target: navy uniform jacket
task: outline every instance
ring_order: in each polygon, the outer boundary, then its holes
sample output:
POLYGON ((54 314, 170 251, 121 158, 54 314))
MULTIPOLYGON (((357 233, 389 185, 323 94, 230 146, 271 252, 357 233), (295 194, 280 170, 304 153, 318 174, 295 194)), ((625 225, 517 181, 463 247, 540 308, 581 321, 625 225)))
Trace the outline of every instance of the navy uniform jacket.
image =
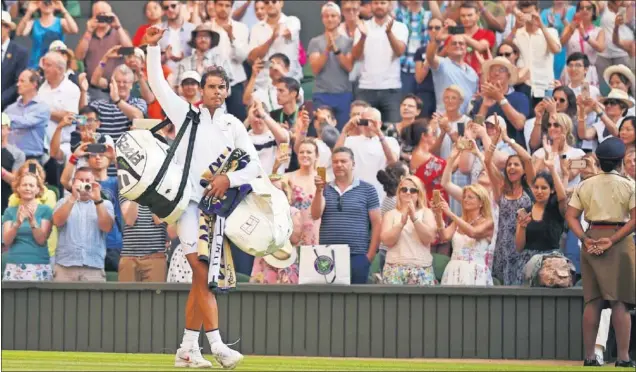
POLYGON ((18 98, 17 85, 18 78, 21 72, 27 67, 28 59, 28 53, 26 49, 16 43, 15 41, 11 40, 8 46, 7 51, 1 64, 1 84, 2 88, 1 105, 3 111, 11 104, 15 102, 18 98))

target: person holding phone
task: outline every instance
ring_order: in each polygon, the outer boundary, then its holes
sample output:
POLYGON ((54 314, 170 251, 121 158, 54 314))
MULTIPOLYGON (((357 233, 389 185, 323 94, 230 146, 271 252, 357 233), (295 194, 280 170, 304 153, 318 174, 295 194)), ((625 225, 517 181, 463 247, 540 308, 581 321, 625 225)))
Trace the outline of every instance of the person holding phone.
MULTIPOLYGON (((624 24, 626 11, 627 1, 619 0, 609 0, 604 8, 600 17, 600 26, 605 34, 606 49, 598 54, 596 65, 599 76, 604 76, 607 69, 613 66, 623 65, 628 66, 632 65, 627 51, 614 43, 614 34, 615 32, 622 45, 625 42, 633 44, 634 40, 634 33, 628 26, 624 24)), ((607 81, 604 79, 600 81, 600 90, 603 95, 607 95, 611 87, 607 81)))
MULTIPOLYGON (((97 1, 92 4, 91 18, 87 21, 86 30, 79 42, 75 50, 75 54, 78 61, 83 61, 87 78, 90 83, 92 81, 92 77, 98 67, 102 67, 103 71, 102 76, 108 81, 110 81, 116 67, 123 62, 121 58, 109 58, 103 61, 104 53, 117 45, 128 47, 132 46, 132 42, 127 32, 122 26, 120 21, 117 15, 113 13, 111 6, 105 1, 97 1)), ((101 88, 91 85, 88 91, 92 100, 104 99, 108 97, 106 88, 101 88)))
POLYGON ((283 166, 287 165, 291 156, 290 149, 290 133, 280 124, 267 113, 261 102, 255 101, 248 111, 248 115, 245 124, 248 129, 248 133, 259 155, 259 157, 265 171, 269 174, 279 174, 284 172, 283 166), (283 150, 283 144, 288 148, 283 150))
POLYGON ((41 204, 37 201, 47 189, 42 178, 36 173, 24 172, 16 177, 13 184, 13 190, 19 197, 19 205, 5 209, 2 219, 3 226, 2 233, 2 242, 9 249, 3 260, 7 263, 1 280, 14 281, 49 281, 53 278, 47 246, 47 240, 51 232, 52 208, 47 205, 41 204))
POLYGON ((37 68, 41 57, 47 52, 51 43, 55 40, 65 40, 65 34, 74 34, 78 33, 78 26, 73 18, 64 6, 61 0, 40 0, 38 1, 30 1, 26 13, 17 26, 16 33, 19 36, 30 36, 32 44, 32 46, 28 64, 29 68, 37 68), (34 12, 39 11, 40 17, 34 20, 34 12), (55 15, 56 10, 62 13, 62 18, 55 15))

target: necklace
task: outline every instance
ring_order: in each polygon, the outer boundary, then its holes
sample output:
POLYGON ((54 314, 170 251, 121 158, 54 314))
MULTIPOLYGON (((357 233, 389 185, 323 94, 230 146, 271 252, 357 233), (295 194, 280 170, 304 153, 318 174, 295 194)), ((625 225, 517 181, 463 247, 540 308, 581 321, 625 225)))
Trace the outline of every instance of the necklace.
POLYGON ((483 217, 480 213, 476 218, 469 222, 470 225, 473 226, 474 226, 475 223, 483 218, 483 217))

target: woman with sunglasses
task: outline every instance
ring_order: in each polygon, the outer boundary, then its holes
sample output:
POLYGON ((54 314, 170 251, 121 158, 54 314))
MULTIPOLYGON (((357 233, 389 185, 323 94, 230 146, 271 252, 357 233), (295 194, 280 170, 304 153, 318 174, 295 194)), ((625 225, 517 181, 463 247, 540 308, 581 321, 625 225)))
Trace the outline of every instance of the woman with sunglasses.
MULTIPOLYGON (((561 45, 566 46, 568 55, 578 52, 588 56, 590 67, 587 72, 586 81, 595 86, 598 86, 598 74, 595 66, 598 53, 602 52, 606 49, 605 32, 593 23, 597 18, 597 9, 595 2, 582 0, 578 2, 576 6, 576 14, 572 22, 566 26, 564 31, 561 35, 561 45)), ((564 69, 564 73, 560 76, 564 84, 568 84, 568 71, 564 69)))
POLYGON ((528 141, 528 149, 533 152, 540 148, 542 144, 543 136, 547 135, 549 118, 559 113, 563 113, 570 117, 571 121, 574 123, 577 116, 577 112, 576 95, 569 87, 561 86, 554 89, 552 97, 547 97, 537 104, 534 111, 535 117, 527 121, 524 131, 525 137, 528 141))
POLYGON ((587 140, 596 140, 600 143, 612 136, 619 136, 617 125, 621 120, 622 117, 626 114, 628 109, 633 107, 634 103, 629 100, 626 93, 617 89, 613 89, 608 96, 597 100, 588 97, 586 98, 580 96, 576 99, 579 106, 579 113, 577 130, 580 138, 587 140), (598 121, 589 128, 585 127, 585 112, 594 111, 597 115, 598 121))
MULTIPOLYGON (((605 70, 604 77, 605 82, 609 85, 612 90, 617 89, 627 93, 629 100, 636 105, 636 101, 634 98, 634 88, 636 85, 636 77, 631 69, 623 64, 609 67, 605 70)), ((632 105, 625 116, 636 116, 636 108, 632 105)))
POLYGON ((549 151, 554 151, 558 156, 554 161, 554 167, 561 180, 566 173, 569 179, 568 187, 575 187, 580 181, 579 170, 567 170, 567 160, 581 159, 585 155, 584 151, 578 148, 572 147, 575 139, 572 132, 573 126, 572 122, 569 116, 563 113, 559 113, 555 115, 550 115, 546 134, 543 141, 543 147, 534 152, 533 157, 533 165, 536 172, 540 172, 546 168, 550 170, 545 159, 549 151))
POLYGON ((383 271, 382 278, 383 284, 436 285, 437 282, 433 268, 433 258, 431 254, 430 245, 435 241, 435 218, 432 211, 426 205, 426 192, 423 184, 417 177, 409 175, 403 178, 398 186, 398 191, 396 208, 386 214, 383 219, 381 235, 381 242, 387 247, 386 262, 383 271))
POLYGON ((519 253, 514 249, 515 245, 516 225, 515 221, 517 211, 521 208, 527 208, 531 206, 532 198, 527 179, 534 179, 535 173, 530 154, 520 145, 509 138, 506 130, 500 130, 503 140, 517 153, 508 157, 504 169, 503 176, 492 160, 496 147, 492 143, 485 154, 485 163, 488 175, 492 183, 493 196, 499 207, 499 216, 493 266, 493 276, 499 279, 505 285, 521 285, 524 277, 523 268, 531 256, 523 253, 519 253))
POLYGON ((441 285, 466 285, 493 286, 493 281, 491 271, 488 264, 490 252, 491 241, 493 237, 494 225, 492 217, 490 194, 485 188, 479 185, 471 185, 463 188, 462 193, 462 213, 461 217, 453 213, 446 202, 441 202, 433 207, 436 215, 437 230, 441 240, 452 240, 453 251, 451 259, 444 271, 441 285), (446 228, 443 223, 442 213, 453 221, 446 228))
POLYGON ((52 208, 38 202, 46 188, 43 179, 35 173, 23 172, 16 177, 12 186, 14 191, 19 196, 19 205, 7 208, 2 218, 3 223, 2 236, 3 244, 9 249, 3 260, 7 263, 2 280, 21 281, 48 281, 52 279, 52 272, 49 253, 47 247, 47 240, 51 232, 52 208))
POLYGON ((518 67, 518 65, 520 54, 518 46, 513 42, 505 39, 498 47, 496 51, 497 56, 507 58, 512 64, 518 68, 518 79, 516 84, 514 87, 515 91, 523 93, 529 97, 531 97, 530 74, 530 69, 527 67, 518 67))

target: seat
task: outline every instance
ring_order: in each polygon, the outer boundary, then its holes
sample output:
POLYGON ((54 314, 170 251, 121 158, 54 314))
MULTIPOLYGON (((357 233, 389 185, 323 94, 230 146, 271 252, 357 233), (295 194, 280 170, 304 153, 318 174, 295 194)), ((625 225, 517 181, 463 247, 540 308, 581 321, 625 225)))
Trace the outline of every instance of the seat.
POLYGON ((451 258, 445 255, 433 253, 432 255, 433 257, 433 267, 436 278, 440 283, 442 279, 442 278, 445 268, 449 262, 451 258))
POLYGON ((112 271, 106 271, 106 281, 109 282, 118 282, 118 272, 112 271))

